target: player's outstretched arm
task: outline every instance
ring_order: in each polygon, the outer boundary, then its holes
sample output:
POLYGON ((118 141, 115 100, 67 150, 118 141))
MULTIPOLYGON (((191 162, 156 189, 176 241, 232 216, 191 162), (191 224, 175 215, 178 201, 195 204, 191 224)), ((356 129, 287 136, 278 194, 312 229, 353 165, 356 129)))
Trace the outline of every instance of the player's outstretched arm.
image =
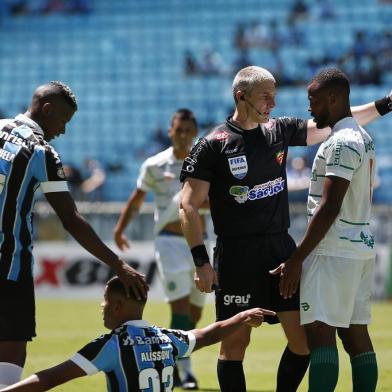
MULTIPOLYGON (((381 116, 386 114, 392 111, 392 90, 388 95, 383 98, 379 100, 362 105, 351 107, 351 111, 353 116, 356 120, 361 126, 365 126, 375 120, 381 116)), ((320 143, 324 141, 329 135, 331 131, 329 127, 321 129, 318 129, 313 119, 309 119, 307 125, 308 130, 307 133, 307 145, 311 145, 320 143)))
POLYGON ((122 260, 104 244, 89 224, 79 213, 70 192, 54 192, 45 194, 48 201, 60 219, 64 227, 86 250, 113 269, 124 284, 127 290, 132 290, 135 294, 137 298, 146 297, 148 288, 143 275, 132 268, 122 260))
POLYGON ((270 310, 259 308, 254 308, 242 312, 226 320, 222 321, 216 322, 202 329, 196 329, 192 331, 196 338, 195 350, 199 349, 205 346, 211 345, 221 341, 245 325, 256 327, 260 326, 264 320, 264 316, 269 315, 274 316, 277 314, 270 310))
POLYGON ((143 203, 145 199, 147 193, 137 188, 131 195, 128 200, 124 208, 121 213, 117 223, 113 231, 114 239, 116 244, 120 250, 125 250, 130 248, 128 240, 124 233, 124 231, 131 220, 138 214, 143 203))
POLYGON ((87 374, 72 361, 68 360, 58 365, 53 367, 39 372, 17 383, 7 387, 5 389, 1 389, 1 392, 11 391, 14 392, 37 392, 46 391, 65 383, 73 379, 84 376, 87 374))

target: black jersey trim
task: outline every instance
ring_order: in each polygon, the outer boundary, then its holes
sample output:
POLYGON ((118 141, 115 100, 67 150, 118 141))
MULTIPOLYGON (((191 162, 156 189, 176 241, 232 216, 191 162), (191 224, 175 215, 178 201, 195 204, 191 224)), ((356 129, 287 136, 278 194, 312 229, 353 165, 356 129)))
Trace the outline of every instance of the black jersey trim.
POLYGON ((129 391, 135 391, 139 390, 139 371, 136 358, 136 352, 132 346, 124 346, 122 343, 123 339, 121 338, 130 336, 127 331, 128 328, 125 326, 124 330, 119 333, 118 338, 118 348, 120 355, 120 359, 122 370, 123 375, 129 391))
MULTIPOLYGON (((20 255, 21 259, 20 270, 19 274, 21 278, 31 276, 31 268, 33 260, 32 254, 29 250, 29 248, 32 244, 32 237, 28 226, 27 217, 28 214, 31 209, 34 197, 34 189, 38 181, 32 178, 29 183, 26 190, 25 197, 22 204, 21 213, 22 216, 26 217, 26 219, 22 219, 21 224, 19 235, 20 242, 22 247, 20 255)), ((33 224, 31 219, 30 225, 33 224)))

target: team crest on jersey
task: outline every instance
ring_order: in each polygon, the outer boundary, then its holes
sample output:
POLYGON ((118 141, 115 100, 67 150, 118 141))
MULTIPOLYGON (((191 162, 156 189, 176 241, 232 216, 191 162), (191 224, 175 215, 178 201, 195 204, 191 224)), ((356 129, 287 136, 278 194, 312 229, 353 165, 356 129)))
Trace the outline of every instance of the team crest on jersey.
POLYGON ((226 138, 230 135, 227 132, 223 131, 221 132, 219 132, 215 134, 215 139, 218 140, 223 140, 228 139, 226 138))
POLYGON ((59 168, 58 168, 57 172, 57 176, 60 178, 65 179, 66 177, 64 171, 62 167, 61 167, 59 168))
POLYGON ((228 158, 228 159, 230 170, 233 176, 238 179, 242 179, 246 176, 248 169, 247 161, 245 155, 241 155, 241 156, 234 157, 232 158, 228 158))
POLYGON ((275 154, 275 158, 277 163, 280 165, 282 165, 284 158, 284 150, 281 150, 275 154))

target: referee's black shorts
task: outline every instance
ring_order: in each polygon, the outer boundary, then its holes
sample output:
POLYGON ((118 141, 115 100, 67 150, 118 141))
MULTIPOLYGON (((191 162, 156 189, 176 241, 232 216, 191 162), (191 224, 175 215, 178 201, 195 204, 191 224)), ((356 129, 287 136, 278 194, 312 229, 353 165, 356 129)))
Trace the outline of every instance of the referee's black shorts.
POLYGON ((25 280, 16 282, 3 279, 0 280, 0 341, 30 341, 36 336, 35 327, 35 310, 34 283, 32 278, 25 280))
MULTIPOLYGON (((287 232, 275 234, 267 234, 233 238, 218 238, 214 254, 214 268, 217 272, 219 286, 216 292, 216 312, 217 320, 224 320, 242 311, 255 307, 265 308, 278 312, 294 310, 299 310, 299 290, 291 299, 283 299, 279 292, 280 275, 270 275, 268 271, 277 267, 289 257, 296 248, 295 242, 287 232)), ((270 316, 264 320, 271 324, 279 322, 277 318, 270 316)))

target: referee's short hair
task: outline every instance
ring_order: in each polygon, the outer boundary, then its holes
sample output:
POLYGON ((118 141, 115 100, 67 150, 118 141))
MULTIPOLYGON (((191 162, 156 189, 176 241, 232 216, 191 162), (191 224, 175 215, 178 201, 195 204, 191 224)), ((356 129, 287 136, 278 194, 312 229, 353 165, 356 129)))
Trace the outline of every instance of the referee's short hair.
POLYGON ((249 66, 240 70, 236 75, 233 80, 232 89, 235 102, 237 103, 236 95, 237 91, 241 91, 248 94, 251 93, 252 89, 258 84, 267 81, 273 81, 271 82, 276 83, 275 79, 271 72, 264 68, 257 66, 249 66))
MULTIPOLYGON (((114 276, 106 283, 109 292, 119 294, 119 295, 125 297, 123 298, 127 298, 127 296, 124 284, 122 282, 118 277, 119 276, 114 276)), ((147 298, 138 299, 135 295, 131 289, 129 290, 130 298, 130 299, 136 302, 142 303, 146 303, 147 298)))
POLYGON ((319 89, 328 89, 337 90, 344 93, 348 96, 350 92, 350 82, 348 76, 344 72, 339 69, 335 67, 329 68, 324 68, 312 79, 311 83, 317 83, 319 89))

